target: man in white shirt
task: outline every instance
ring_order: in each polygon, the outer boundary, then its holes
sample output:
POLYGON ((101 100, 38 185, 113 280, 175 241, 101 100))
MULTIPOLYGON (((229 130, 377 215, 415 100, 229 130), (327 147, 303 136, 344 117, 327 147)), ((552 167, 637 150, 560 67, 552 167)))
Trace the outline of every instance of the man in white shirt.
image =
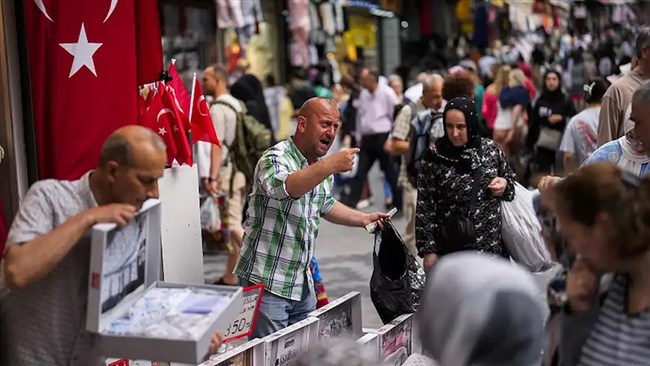
POLYGON ((242 103, 228 93, 228 72, 222 65, 214 65, 209 67, 204 71, 203 82, 205 93, 214 97, 215 101, 210 108, 210 114, 218 135, 222 143, 221 149, 215 146, 212 147, 208 166, 199 169, 205 174, 201 177, 207 192, 211 194, 223 193, 227 195, 226 204, 227 217, 232 247, 228 258, 226 270, 222 278, 217 281, 218 284, 237 285, 237 279, 232 273, 238 258, 243 235, 243 229, 242 222, 244 205, 246 197, 246 179, 243 173, 236 171, 233 178, 233 166, 229 149, 235 139, 238 115, 242 110, 242 103))
POLYGON ((393 193, 393 205, 401 211, 401 193, 397 185, 398 173, 392 164, 390 157, 383 147, 392 128, 395 106, 397 102, 397 97, 392 89, 387 85, 379 82, 379 72, 365 68, 361 74, 361 82, 364 88, 359 97, 359 102, 356 132, 358 136, 357 141, 360 141, 360 148, 358 168, 356 175, 351 184, 351 192, 345 203, 351 207, 356 207, 361 195, 364 183, 367 177, 368 172, 376 160, 379 160, 381 169, 385 175, 393 193))

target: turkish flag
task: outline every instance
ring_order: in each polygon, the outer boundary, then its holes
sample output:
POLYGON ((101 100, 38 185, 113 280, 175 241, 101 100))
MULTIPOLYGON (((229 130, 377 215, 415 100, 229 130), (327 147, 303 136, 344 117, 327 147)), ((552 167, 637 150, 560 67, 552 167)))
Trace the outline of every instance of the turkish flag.
POLYGON ((170 86, 174 89, 175 96, 179 104, 182 111, 187 115, 189 115, 189 110, 191 102, 190 99, 190 95, 187 90, 184 84, 180 75, 175 67, 175 60, 173 60, 169 67, 168 72, 173 79, 166 84, 170 86))
POLYGON ((217 136, 212 119, 209 113, 209 109, 199 81, 195 76, 192 97, 192 104, 190 112, 191 132, 192 142, 201 141, 207 142, 221 146, 217 136))
MULTIPOLYGON (((102 144, 107 137, 119 127, 137 122, 138 72, 153 75, 155 69, 160 73, 161 64, 143 65, 138 69, 139 48, 148 53, 153 51, 144 46, 148 41, 160 44, 160 29, 147 29, 151 38, 144 34, 137 36, 137 17, 146 14, 158 18, 157 1, 151 0, 126 1, 112 0, 78 1, 44 0, 31 0, 24 3, 32 103, 39 170, 39 178, 76 179, 97 165, 102 144), (156 12, 152 14, 145 10, 155 8, 156 12)), ((163 58, 161 54, 149 58, 163 58)))
POLYGON ((183 112, 179 109, 178 104, 173 93, 173 88, 167 86, 164 88, 160 88, 164 90, 161 96, 163 107, 173 112, 174 117, 171 122, 171 133, 176 149, 176 154, 175 158, 179 164, 187 164, 191 166, 193 165, 192 152, 183 121, 187 119, 183 112))
POLYGON ((152 89, 147 97, 147 107, 141 120, 143 126, 149 128, 160 135, 167 147, 167 165, 171 165, 177 154, 176 144, 172 135, 172 127, 175 123, 175 115, 172 110, 165 107, 162 101, 162 94, 166 92, 163 84, 156 90, 152 89))

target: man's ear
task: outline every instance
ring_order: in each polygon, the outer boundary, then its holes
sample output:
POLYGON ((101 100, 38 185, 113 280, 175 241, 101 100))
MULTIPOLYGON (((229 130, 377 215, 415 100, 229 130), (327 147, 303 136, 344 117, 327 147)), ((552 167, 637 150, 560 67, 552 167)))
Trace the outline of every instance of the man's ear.
POLYGON ((303 116, 298 116, 297 119, 297 131, 303 133, 305 132, 306 128, 306 124, 307 122, 305 117, 303 116))
POLYGON ((120 167, 118 163, 114 161, 109 161, 105 163, 105 164, 101 169, 104 171, 105 175, 109 181, 109 182, 114 183, 116 179, 117 174, 120 167))

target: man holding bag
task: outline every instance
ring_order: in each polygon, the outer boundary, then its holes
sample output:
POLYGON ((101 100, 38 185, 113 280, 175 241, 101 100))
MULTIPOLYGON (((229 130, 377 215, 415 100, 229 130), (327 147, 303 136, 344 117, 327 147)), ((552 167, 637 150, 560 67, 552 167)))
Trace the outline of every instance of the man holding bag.
POLYGON ((354 227, 362 227, 389 217, 382 213, 366 213, 349 208, 333 199, 333 174, 351 170, 355 156, 360 149, 347 149, 323 158, 331 147, 340 124, 339 111, 335 104, 325 98, 311 98, 299 110, 295 135, 287 140, 277 144, 265 152, 256 167, 240 258, 234 271, 243 287, 262 283, 265 287, 260 309, 260 315, 252 338, 261 338, 306 318, 308 314, 316 308, 313 280, 309 266, 313 254, 321 217, 333 223, 354 227))

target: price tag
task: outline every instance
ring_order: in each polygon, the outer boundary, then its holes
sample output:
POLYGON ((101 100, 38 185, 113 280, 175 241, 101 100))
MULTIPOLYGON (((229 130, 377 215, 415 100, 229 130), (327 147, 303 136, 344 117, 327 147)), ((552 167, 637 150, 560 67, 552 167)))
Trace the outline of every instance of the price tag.
POLYGON ((225 343, 241 338, 249 336, 253 333, 255 326, 264 290, 264 284, 254 285, 243 289, 242 309, 236 318, 230 324, 224 333, 225 343))

